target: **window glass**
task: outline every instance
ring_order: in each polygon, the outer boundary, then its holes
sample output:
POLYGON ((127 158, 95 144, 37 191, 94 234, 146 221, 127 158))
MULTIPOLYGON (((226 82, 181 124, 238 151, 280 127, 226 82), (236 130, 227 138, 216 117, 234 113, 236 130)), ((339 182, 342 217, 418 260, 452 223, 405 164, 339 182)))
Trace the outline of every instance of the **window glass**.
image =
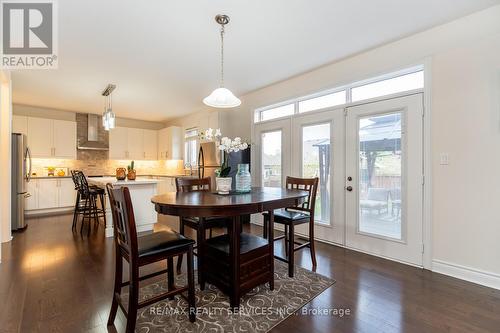
POLYGON ((377 116, 371 116, 359 119, 359 210, 358 230, 362 232, 402 240, 402 212, 405 206, 403 201, 402 190, 402 135, 401 126, 402 116, 400 112, 377 116))
POLYGON ((424 75, 422 70, 418 72, 412 73, 376 82, 353 88, 351 91, 353 102, 372 98, 396 93, 406 91, 423 88, 424 86, 424 75))
POLYGON ((306 112, 316 110, 337 105, 341 105, 346 103, 346 90, 341 91, 314 98, 302 101, 299 102, 299 113, 306 112))
POLYGON ((261 141, 262 147, 262 154, 261 158, 262 166, 262 186, 267 187, 281 187, 282 173, 282 161, 281 157, 282 147, 281 143, 282 139, 282 130, 277 131, 262 133, 261 141))
POLYGON ((274 108, 265 110, 260 112, 260 121, 263 121, 282 117, 292 115, 294 114, 294 104, 292 103, 293 104, 289 104, 274 108))
POLYGON ((330 208, 331 204, 330 197, 330 181, 331 175, 330 154, 331 150, 330 141, 330 123, 311 125, 302 127, 302 177, 309 178, 319 177, 319 182, 315 206, 315 218, 316 222, 324 224, 330 224, 330 208))

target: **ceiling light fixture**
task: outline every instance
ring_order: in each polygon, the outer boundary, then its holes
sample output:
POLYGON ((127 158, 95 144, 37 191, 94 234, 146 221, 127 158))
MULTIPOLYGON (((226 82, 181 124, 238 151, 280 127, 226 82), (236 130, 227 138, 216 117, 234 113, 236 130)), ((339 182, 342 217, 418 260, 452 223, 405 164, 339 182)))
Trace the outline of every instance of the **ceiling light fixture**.
POLYGON ((102 96, 104 96, 104 109, 102 117, 104 130, 108 131, 114 128, 116 123, 115 118, 116 118, 114 113, 112 110, 112 94, 113 90, 117 87, 113 84, 108 84, 108 85, 102 93, 102 96))
POLYGON ((209 106, 217 108, 230 108, 239 106, 241 102, 230 90, 224 87, 224 41, 225 25, 229 23, 230 19, 227 15, 217 15, 215 18, 216 22, 221 25, 220 35, 221 37, 221 76, 220 87, 214 90, 210 95, 203 99, 203 103, 209 106))

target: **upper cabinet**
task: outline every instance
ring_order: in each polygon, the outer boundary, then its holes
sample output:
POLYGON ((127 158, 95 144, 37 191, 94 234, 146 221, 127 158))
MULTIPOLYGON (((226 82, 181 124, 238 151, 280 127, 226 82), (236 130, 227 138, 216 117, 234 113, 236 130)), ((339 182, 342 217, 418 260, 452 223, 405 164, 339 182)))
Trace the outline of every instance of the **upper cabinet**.
POLYGON ((128 159, 128 129, 121 127, 116 127, 109 131, 109 159, 117 159, 119 160, 128 159))
POLYGON ((181 160, 183 157, 182 146, 182 129, 176 126, 172 126, 160 130, 158 133, 158 158, 162 160, 181 160))
POLYGON ((143 133, 144 154, 144 158, 147 160, 157 160, 158 158, 158 131, 154 130, 144 130, 143 133))
MULTIPOLYGON (((70 121, 46 119, 45 118, 27 117, 27 129, 28 145, 31 151, 33 157, 47 158, 47 157, 71 159, 76 159, 76 122, 70 121)), ((13 128, 23 129, 23 119, 20 117, 13 120, 13 128)))
POLYGON ((117 127, 109 131, 109 158, 123 160, 123 159, 138 160, 157 160, 157 131, 151 130, 132 128, 117 127))
POLYGON ((53 139, 54 157, 72 159, 77 157, 76 147, 77 135, 76 122, 59 120, 53 120, 53 139))

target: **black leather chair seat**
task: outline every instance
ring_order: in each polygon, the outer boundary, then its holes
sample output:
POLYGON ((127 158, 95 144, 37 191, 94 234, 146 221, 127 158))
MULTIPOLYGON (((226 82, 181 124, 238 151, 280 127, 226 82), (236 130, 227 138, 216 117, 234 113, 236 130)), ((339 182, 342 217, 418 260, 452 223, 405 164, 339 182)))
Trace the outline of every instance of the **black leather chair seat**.
MULTIPOLYGON (((291 210, 294 208, 290 208, 292 209, 279 209, 274 211, 274 221, 280 223, 298 223, 305 222, 303 223, 309 222, 309 214, 304 212, 291 210)), ((266 216, 269 214, 266 212, 262 214, 266 216)))
POLYGON ((183 247, 194 244, 194 240, 185 237, 175 232, 167 231, 160 231, 138 237, 138 251, 139 257, 143 257, 177 249, 183 247))

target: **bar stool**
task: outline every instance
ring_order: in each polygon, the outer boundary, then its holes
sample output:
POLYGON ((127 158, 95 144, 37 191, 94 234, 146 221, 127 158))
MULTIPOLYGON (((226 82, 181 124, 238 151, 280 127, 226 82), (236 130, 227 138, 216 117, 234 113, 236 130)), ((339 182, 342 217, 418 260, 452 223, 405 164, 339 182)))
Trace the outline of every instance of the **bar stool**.
POLYGON ((104 218, 104 226, 106 222, 105 203, 104 198, 105 190, 94 186, 89 186, 86 177, 82 171, 74 171, 72 174, 74 178, 75 188, 77 188, 78 192, 74 210, 73 226, 73 230, 75 230, 79 214, 82 215, 82 219, 80 233, 83 233, 83 230, 86 219, 88 223, 88 235, 90 235, 91 227, 91 221, 93 218, 95 227, 99 226, 99 218, 104 218), (100 208, 97 203, 98 197, 101 203, 100 208))

